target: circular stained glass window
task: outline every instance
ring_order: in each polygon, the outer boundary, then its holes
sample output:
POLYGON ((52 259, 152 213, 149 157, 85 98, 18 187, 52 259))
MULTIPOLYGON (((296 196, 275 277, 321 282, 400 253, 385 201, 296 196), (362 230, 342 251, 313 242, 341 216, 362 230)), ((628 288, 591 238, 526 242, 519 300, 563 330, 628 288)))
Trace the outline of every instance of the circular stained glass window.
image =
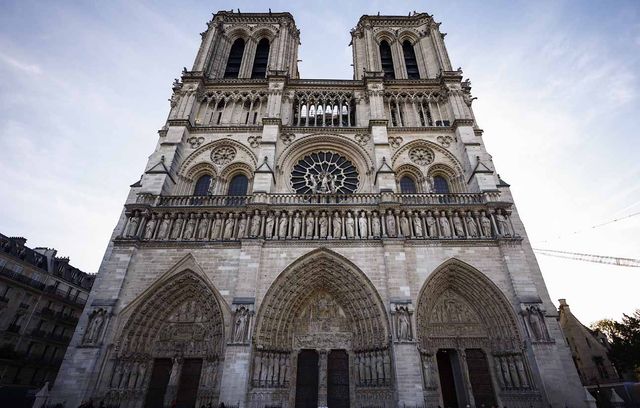
POLYGON ((293 167, 291 175, 291 183, 294 190, 300 194, 348 194, 353 193, 358 189, 359 181, 359 176, 356 168, 351 161, 336 153, 327 151, 311 153, 303 158, 293 167))

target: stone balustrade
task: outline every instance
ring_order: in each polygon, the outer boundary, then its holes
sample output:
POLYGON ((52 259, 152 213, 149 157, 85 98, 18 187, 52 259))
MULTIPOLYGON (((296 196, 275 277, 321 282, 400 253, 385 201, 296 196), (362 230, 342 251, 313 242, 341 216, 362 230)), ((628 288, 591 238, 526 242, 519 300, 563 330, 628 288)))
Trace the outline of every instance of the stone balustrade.
POLYGON ((499 193, 439 194, 398 194, 389 192, 377 194, 325 195, 270 194, 260 193, 249 196, 156 196, 140 193, 136 203, 127 205, 127 222, 118 238, 151 241, 236 241, 244 239, 289 240, 374 240, 378 239, 487 240, 502 238, 517 238, 510 217, 511 203, 500 201, 499 193))

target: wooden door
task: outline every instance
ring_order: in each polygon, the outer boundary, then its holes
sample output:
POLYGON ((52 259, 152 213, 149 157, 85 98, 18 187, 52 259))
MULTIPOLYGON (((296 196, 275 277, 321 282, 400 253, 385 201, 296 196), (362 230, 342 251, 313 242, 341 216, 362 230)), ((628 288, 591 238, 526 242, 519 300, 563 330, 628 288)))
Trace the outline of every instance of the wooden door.
POLYGON ((145 401, 145 408, 163 408, 164 404, 164 398, 168 382, 170 377, 172 365, 172 359, 155 359, 153 363, 153 368, 149 385, 145 401))
POLYGON ((328 354, 327 375, 327 398, 328 408, 349 408, 350 404, 349 385, 349 358, 347 352, 343 350, 333 350, 328 354))
POLYGON ((298 356, 297 368, 296 391, 296 408, 317 408, 318 404, 318 383, 319 379, 318 354, 315 350, 302 350, 298 356))

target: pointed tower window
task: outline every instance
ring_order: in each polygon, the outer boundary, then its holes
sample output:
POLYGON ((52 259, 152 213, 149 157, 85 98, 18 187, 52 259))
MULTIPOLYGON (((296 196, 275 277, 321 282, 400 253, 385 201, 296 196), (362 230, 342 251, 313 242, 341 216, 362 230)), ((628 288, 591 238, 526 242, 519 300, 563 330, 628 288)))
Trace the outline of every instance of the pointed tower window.
POLYGON ((209 194, 209 189, 211 184, 212 176, 207 174, 202 176, 197 180, 196 185, 194 191, 194 195, 197 196, 204 196, 209 194))
POLYGON ((262 38, 257 45, 256 52, 252 72, 251 78, 254 79, 261 78, 265 78, 266 74, 268 60, 270 48, 270 44, 268 38, 262 38))
POLYGON ((434 188, 434 192, 440 194, 449 194, 450 192, 449 185, 447 181, 444 177, 440 176, 434 176, 433 179, 434 188))
POLYGON ((403 42, 402 46, 407 72, 407 77, 410 79, 420 79, 420 76, 416 59, 414 48, 410 41, 407 40, 403 42))
POLYGON ((227 63, 226 69, 224 74, 224 78, 238 78, 243 55, 245 46, 245 42, 242 38, 237 38, 232 45, 227 63))
POLYGON ((411 177, 407 176, 403 176, 400 181, 400 187, 401 193, 410 194, 416 194, 417 192, 416 185, 414 181, 411 177))
POLYGON ((387 41, 383 40, 380 44, 379 49, 380 47, 380 53, 382 70, 384 74, 384 79, 395 79, 395 75, 392 55, 391 48, 387 41))
POLYGON ((228 191, 228 195, 233 196, 243 196, 247 194, 248 186, 248 179, 244 174, 240 174, 233 177, 230 182, 228 191))

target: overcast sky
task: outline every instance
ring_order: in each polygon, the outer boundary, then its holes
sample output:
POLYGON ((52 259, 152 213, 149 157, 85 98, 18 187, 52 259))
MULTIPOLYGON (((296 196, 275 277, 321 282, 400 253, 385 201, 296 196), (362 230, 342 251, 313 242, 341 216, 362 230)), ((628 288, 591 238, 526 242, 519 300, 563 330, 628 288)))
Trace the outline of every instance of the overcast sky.
MULTIPOLYGON (((184 66, 190 68, 200 43, 200 35, 214 11, 234 8, 243 11, 291 11, 301 31, 300 68, 302 78, 352 78, 350 32, 362 14, 406 15, 414 10, 432 13, 441 26, 454 68, 461 67, 473 83, 474 109, 488 149, 502 178, 511 184, 516 203, 535 247, 634 258, 640 258, 640 215, 595 229, 589 227, 640 211, 639 75, 640 71, 640 2, 634 1, 354 1, 272 2, 223 1, 12 1, 1 0, 0 12, 0 233, 28 238, 28 245, 54 247, 74 265, 86 271, 96 272, 131 183, 138 180, 168 113, 171 84, 184 66)), ((587 324, 604 317, 617 318, 640 307, 640 270, 537 256, 553 300, 566 297, 574 313, 587 324)))

